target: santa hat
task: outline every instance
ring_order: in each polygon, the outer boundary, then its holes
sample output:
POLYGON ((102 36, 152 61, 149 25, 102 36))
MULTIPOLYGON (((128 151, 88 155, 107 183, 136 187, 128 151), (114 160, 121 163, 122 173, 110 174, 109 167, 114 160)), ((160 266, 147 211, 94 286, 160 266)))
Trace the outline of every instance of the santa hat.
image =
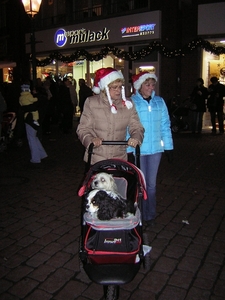
POLYGON ((136 75, 133 75, 132 77, 133 85, 135 89, 135 90, 139 90, 143 82, 144 82, 149 78, 155 79, 156 82, 157 80, 157 78, 155 74, 147 72, 148 71, 143 71, 145 72, 141 72, 136 75))
POLYGON ((26 84, 22 84, 21 87, 21 91, 24 92, 30 92, 30 85, 26 84))
MULTIPOLYGON (((94 85, 92 89, 92 90, 95 94, 99 94, 101 90, 102 91, 105 90, 106 92, 107 97, 111 107, 111 112, 115 114, 117 113, 117 109, 115 105, 114 105, 110 96, 109 89, 108 85, 112 82, 118 79, 124 80, 123 74, 115 69, 110 67, 106 68, 102 68, 97 70, 95 74, 94 85)), ((131 101, 126 100, 124 87, 122 87, 122 97, 124 105, 129 109, 133 106, 131 102, 131 101)))

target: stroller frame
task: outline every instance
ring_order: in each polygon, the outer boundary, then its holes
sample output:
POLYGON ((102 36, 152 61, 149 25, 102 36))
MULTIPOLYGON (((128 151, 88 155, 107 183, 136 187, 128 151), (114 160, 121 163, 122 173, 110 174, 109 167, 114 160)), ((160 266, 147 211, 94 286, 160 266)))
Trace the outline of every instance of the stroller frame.
MULTIPOLYGON (((87 241, 89 237, 89 233, 93 230, 92 224, 88 224, 84 216, 85 207, 82 208, 81 223, 81 233, 79 257, 82 264, 81 267, 93 282, 103 285, 104 293, 107 300, 118 299, 119 293, 119 286, 128 283, 133 280, 140 268, 141 264, 149 268, 143 249, 145 238, 142 231, 142 216, 141 212, 138 222, 134 223, 132 228, 118 228, 113 229, 109 226, 98 234, 110 234, 112 229, 117 234, 119 233, 124 235, 128 234, 138 241, 134 251, 122 252, 111 252, 107 253, 103 251, 91 250, 87 248, 87 241), (136 262, 135 258, 139 258, 136 262)), ((90 191, 90 186, 93 176, 99 172, 105 172, 111 174, 115 177, 118 176, 126 179, 128 183, 127 190, 127 198, 133 194, 133 203, 136 208, 136 211, 142 211, 142 200, 146 198, 145 181, 139 168, 140 164, 140 149, 138 145, 135 150, 136 163, 138 166, 126 161, 119 159, 112 159, 101 161, 93 165, 88 171, 78 194, 83 197, 90 191)), ((102 145, 127 145, 127 142, 118 142, 104 141, 102 145)), ((91 156, 93 152, 93 144, 91 144, 88 151, 88 164, 91 165, 91 156)), ((109 221, 102 221, 106 223, 109 221)))

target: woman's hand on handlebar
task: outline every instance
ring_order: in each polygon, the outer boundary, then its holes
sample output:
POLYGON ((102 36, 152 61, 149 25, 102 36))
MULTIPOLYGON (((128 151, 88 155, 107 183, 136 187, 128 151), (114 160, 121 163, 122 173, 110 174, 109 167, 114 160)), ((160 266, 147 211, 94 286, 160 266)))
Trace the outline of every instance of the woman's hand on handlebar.
POLYGON ((129 138, 128 143, 128 145, 133 147, 136 148, 136 147, 139 143, 136 139, 132 138, 129 138))
POLYGON ((94 147, 98 147, 102 145, 102 139, 97 137, 96 137, 92 139, 92 143, 94 144, 94 147))

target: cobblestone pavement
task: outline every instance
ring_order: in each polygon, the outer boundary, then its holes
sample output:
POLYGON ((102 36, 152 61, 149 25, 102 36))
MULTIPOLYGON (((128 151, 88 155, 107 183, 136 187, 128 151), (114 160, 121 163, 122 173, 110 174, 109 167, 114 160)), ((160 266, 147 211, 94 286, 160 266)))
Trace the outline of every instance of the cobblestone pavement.
MULTIPOLYGON (((35 168, 29 167, 29 150, 26 143, 20 148, 16 148, 12 143, 6 152, 0 153, 0 228, 0 300, 15 300, 19 299, 40 300, 104 299, 102 286, 91 282, 85 273, 80 271, 78 255, 79 248, 81 199, 76 195, 83 176, 82 148, 74 130, 73 134, 64 135, 53 127, 53 134, 43 137, 43 144, 49 156, 40 167, 35 168)), ((164 155, 159 170, 157 192, 157 213, 156 226, 146 230, 152 246, 151 257, 151 267, 148 272, 141 267, 133 281, 120 287, 120 299, 167 300, 193 300, 202 299, 223 300, 225 293, 225 162, 225 135, 211 136, 208 131, 199 136, 187 132, 174 135, 175 150, 173 164, 168 163, 164 155)))

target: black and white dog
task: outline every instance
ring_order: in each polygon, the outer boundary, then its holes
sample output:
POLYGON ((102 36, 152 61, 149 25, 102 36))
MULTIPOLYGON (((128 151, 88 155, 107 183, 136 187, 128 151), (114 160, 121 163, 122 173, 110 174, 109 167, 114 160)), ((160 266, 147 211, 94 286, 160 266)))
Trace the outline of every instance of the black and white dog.
POLYGON ((109 220, 115 218, 122 218, 126 217, 127 213, 127 208, 126 201, 119 196, 115 193, 111 191, 101 190, 97 189, 93 189, 88 195, 86 199, 87 201, 86 207, 86 211, 92 213, 96 213, 98 219, 103 220, 109 220))

